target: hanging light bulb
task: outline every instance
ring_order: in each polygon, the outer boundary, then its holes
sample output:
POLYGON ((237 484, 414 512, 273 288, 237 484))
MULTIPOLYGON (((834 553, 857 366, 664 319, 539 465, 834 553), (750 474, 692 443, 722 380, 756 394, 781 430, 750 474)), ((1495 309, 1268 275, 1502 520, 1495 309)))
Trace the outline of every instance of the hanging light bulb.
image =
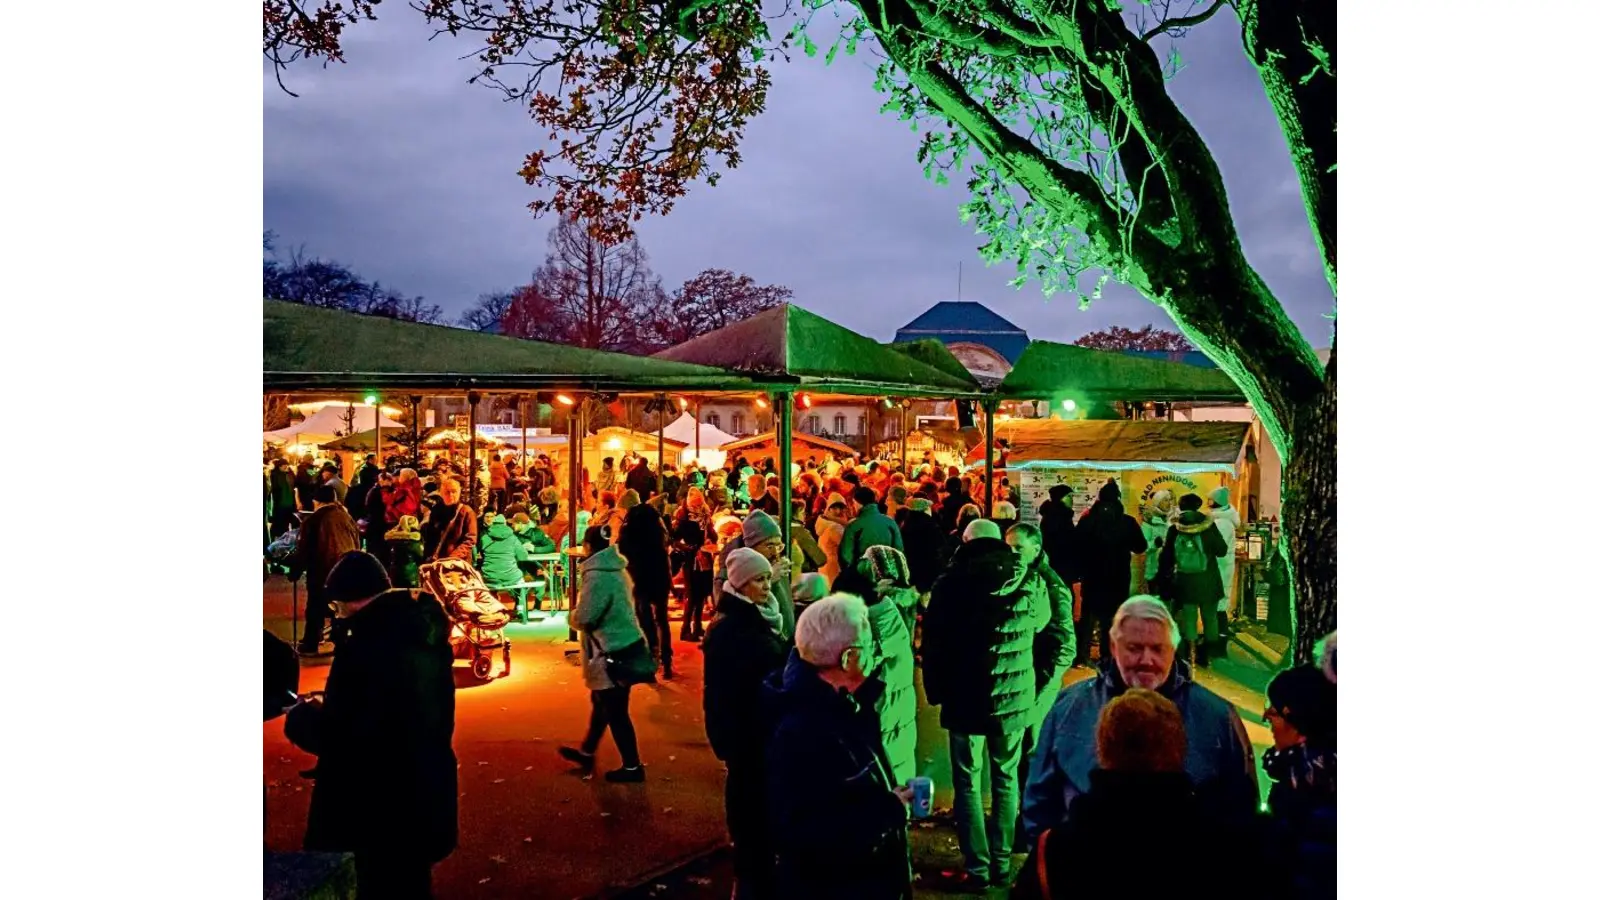
POLYGON ((570 407, 575 405, 575 401, 572 397, 566 394, 557 394, 555 398, 558 403, 564 406, 570 407))

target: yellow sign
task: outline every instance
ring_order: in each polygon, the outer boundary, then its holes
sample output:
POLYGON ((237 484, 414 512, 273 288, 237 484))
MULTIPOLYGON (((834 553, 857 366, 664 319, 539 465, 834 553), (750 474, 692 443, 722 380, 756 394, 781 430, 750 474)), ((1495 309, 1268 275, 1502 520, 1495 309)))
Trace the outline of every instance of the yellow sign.
POLYGON ((1210 495, 1216 488, 1226 486, 1232 487, 1234 480, 1230 475, 1220 472, 1182 474, 1153 470, 1134 470, 1122 473, 1121 487, 1125 510, 1137 518, 1141 510, 1155 494, 1163 490, 1170 491, 1175 501, 1186 493, 1193 493, 1208 501, 1210 495))

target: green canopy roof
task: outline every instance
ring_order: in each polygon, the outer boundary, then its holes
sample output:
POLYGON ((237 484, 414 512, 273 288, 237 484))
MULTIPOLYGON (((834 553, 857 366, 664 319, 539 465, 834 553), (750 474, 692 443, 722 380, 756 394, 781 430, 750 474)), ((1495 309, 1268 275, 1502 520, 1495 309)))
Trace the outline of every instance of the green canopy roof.
POLYGON ((1032 341, 996 391, 1003 397, 1026 399, 1072 398, 1079 402, 1117 400, 1181 401, 1192 400, 1245 401, 1242 393, 1224 371, 1044 341, 1032 341))
POLYGON ((746 380, 714 368, 519 339, 442 326, 421 324, 273 300, 264 300, 263 365, 264 387, 277 392, 329 390, 480 390, 583 389, 609 391, 700 388, 730 390, 749 385, 746 380))
POLYGON ((815 390, 843 393, 944 396, 977 392, 977 385, 963 369, 959 376, 879 343, 792 304, 784 304, 655 354, 658 359, 720 367, 761 380, 801 383, 815 390))
POLYGON ((902 354, 970 384, 976 386, 977 382, 973 376, 949 350, 943 342, 932 337, 913 341, 882 344, 886 348, 902 354))

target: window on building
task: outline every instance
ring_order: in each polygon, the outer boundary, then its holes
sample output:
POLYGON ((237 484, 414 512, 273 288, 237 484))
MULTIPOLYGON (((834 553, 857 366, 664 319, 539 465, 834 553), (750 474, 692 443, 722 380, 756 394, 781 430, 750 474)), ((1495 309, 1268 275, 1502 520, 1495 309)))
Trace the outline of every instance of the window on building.
POLYGON ((732 434, 741 435, 745 433, 745 417, 743 413, 736 412, 731 415, 731 422, 732 434))
POLYGON ((885 431, 887 437, 899 437, 899 422, 898 418, 891 418, 885 422, 885 431))
POLYGON ((833 433, 837 435, 842 435, 846 433, 846 417, 842 414, 836 414, 833 420, 833 433))
POLYGON ((858 429, 857 434, 863 435, 867 435, 867 417, 864 415, 858 417, 857 421, 858 429))
POLYGON ((507 409, 499 411, 499 423, 507 425, 515 425, 517 413, 516 410, 507 409))
POLYGON ((816 415, 810 415, 805 420, 804 430, 808 433, 815 434, 821 430, 820 421, 820 416, 816 415))
POLYGON ((720 429, 721 425, 720 416, 718 413, 713 412, 706 415, 706 420, 712 427, 720 429))

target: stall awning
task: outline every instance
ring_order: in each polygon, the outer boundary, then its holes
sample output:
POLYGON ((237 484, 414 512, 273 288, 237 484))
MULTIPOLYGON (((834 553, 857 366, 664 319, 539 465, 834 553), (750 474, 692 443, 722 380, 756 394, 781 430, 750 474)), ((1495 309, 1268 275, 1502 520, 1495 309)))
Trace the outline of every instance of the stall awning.
MULTIPOLYGON (((1090 468, 1111 470, 1153 468, 1182 473, 1213 471, 1236 472, 1251 425, 1243 422, 1107 421, 1076 421, 1016 419, 996 423, 996 437, 1009 442, 1007 469, 1046 468, 1090 468)), ((979 462, 982 458, 982 447, 974 451, 979 462)))
POLYGON ((264 300, 263 365, 264 390, 282 393, 324 390, 438 392, 442 391, 563 389, 609 391, 700 389, 733 390, 746 380, 711 367, 532 341, 443 326, 427 325, 273 300, 264 300))
POLYGON ((657 353, 654 359, 716 367, 774 383, 791 382, 821 392, 937 397, 977 392, 977 384, 963 369, 960 374, 948 372, 879 343, 790 303, 782 305, 657 353))
POLYGON ((1044 341, 1032 341, 999 387, 999 396, 1020 399, 1073 399, 1080 403, 1122 400, 1159 401, 1214 400, 1244 402, 1245 396, 1221 369, 1200 367, 1044 341))

